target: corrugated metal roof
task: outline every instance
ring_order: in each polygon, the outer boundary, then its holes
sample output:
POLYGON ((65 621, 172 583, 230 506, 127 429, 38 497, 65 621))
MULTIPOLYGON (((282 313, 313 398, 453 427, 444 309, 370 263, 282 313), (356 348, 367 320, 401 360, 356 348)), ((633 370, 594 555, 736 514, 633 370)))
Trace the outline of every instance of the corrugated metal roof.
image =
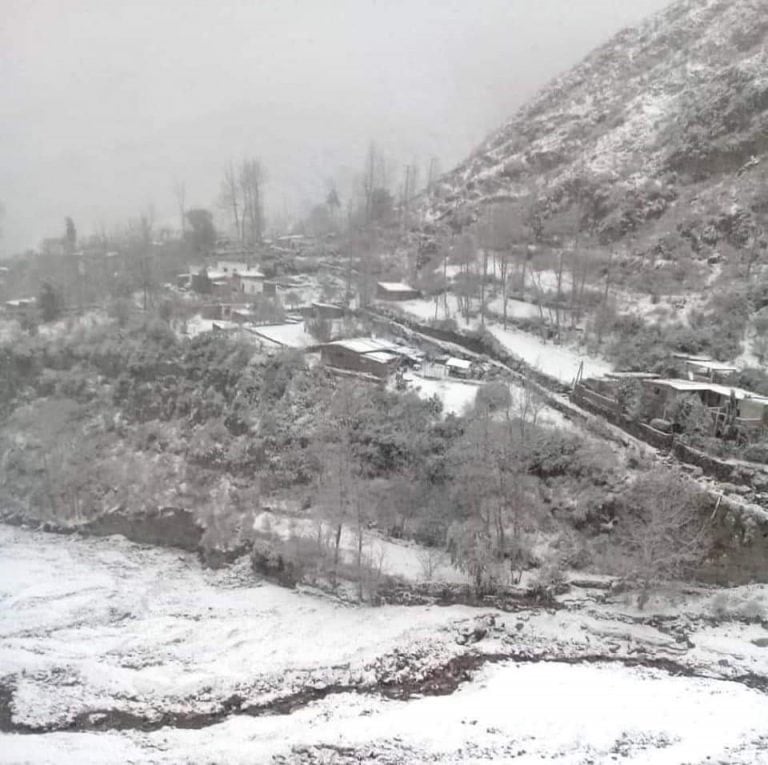
POLYGON ((417 290, 413 287, 407 284, 400 282, 378 282, 376 285, 387 291, 411 291, 416 292, 417 290))
POLYGON ((367 354, 379 351, 390 351, 397 347, 394 344, 387 341, 370 338, 351 338, 332 342, 327 344, 344 348, 352 352, 362 354, 367 354))
POLYGON ((655 373, 641 372, 607 372, 604 377, 611 380, 616 379, 620 380, 623 379, 636 379, 640 380, 645 379, 656 379, 660 377, 660 375, 655 373))
POLYGON ((384 351, 376 351, 364 355, 366 359, 372 359, 375 361, 382 363, 389 363, 393 361, 400 359, 396 354, 384 351))
POLYGON ((673 353, 672 357, 681 360, 686 360, 700 362, 704 362, 713 361, 712 357, 706 356, 692 355, 681 353, 673 353))
POLYGON ((701 369, 706 369, 712 371, 738 371, 738 367, 720 362, 712 361, 698 361, 688 359, 684 362, 689 366, 701 369))
POLYGON ((702 391, 710 391, 722 396, 729 397, 733 393, 737 400, 750 399, 768 403, 768 397, 763 396, 740 388, 720 384, 703 382, 674 379, 656 379, 646 381, 650 384, 655 385, 659 385, 679 391, 687 391, 691 392, 702 391))

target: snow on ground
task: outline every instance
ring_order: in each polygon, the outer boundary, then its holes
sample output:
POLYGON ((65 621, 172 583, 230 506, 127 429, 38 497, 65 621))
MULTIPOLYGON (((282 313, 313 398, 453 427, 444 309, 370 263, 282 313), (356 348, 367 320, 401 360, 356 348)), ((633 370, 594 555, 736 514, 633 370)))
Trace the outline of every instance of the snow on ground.
MULTIPOLYGON (((236 692, 248 703, 275 698, 282 692, 347 683, 373 674, 372 666, 390 662, 395 673, 412 672, 413 656, 426 656, 424 667, 478 650, 488 654, 521 654, 540 661, 503 661, 484 665, 452 694, 392 700, 374 692, 376 685, 358 684, 364 694, 342 689, 294 710, 259 716, 232 713, 195 727, 113 728, 100 732, 0 733, 0 763, 104 764, 109 763, 401 763, 533 763, 679 765, 768 763, 768 695, 731 680, 747 668, 765 675, 768 650, 753 642, 767 632, 757 624, 701 622, 680 643, 665 621, 634 622, 634 609, 586 600, 586 610, 525 609, 497 616, 488 636, 469 646, 456 642, 457 626, 483 611, 463 607, 359 608, 253 581, 244 569, 202 570, 189 554, 134 545, 119 538, 86 539, 0 527, 0 677, 13 689, 12 722, 47 726, 68 721, 78 712, 117 709, 156 719, 164 712, 187 713, 221 709, 221 702, 236 692), (668 658, 691 670, 675 675, 615 661, 668 658), (597 662, 571 663, 589 655, 603 657, 597 662)), ((765 600, 766 586, 734 589, 732 599, 705 593, 671 609, 682 622, 699 610, 765 600)))
POLYGON ((217 322, 213 320, 205 319, 199 314, 196 314, 187 321, 185 334, 190 337, 194 337, 205 332, 209 332, 213 330, 213 325, 217 323, 219 324, 222 322, 217 322))
MULTIPOLYGON (((425 548, 410 542, 390 539, 371 531, 364 531, 363 557, 366 562, 378 569, 385 575, 394 576, 415 583, 427 581, 467 584, 468 576, 452 565, 448 554, 441 554, 433 548, 425 548)), ((334 529, 331 525, 309 517, 293 518, 264 510, 254 518, 254 527, 256 531, 271 533, 286 541, 293 535, 307 538, 332 538, 334 529)), ((355 527, 344 526, 340 543, 340 548, 347 562, 352 563, 356 560, 358 540, 355 527)))
POLYGON ((251 331, 258 337, 263 338, 274 343, 279 346, 290 348, 303 348, 317 343, 309 333, 305 331, 304 322, 275 325, 253 327, 251 331))
POLYGON ((420 397, 425 399, 437 396, 443 404, 443 413, 461 415, 473 407, 479 384, 451 379, 428 379, 408 373, 403 376, 408 383, 408 388, 416 392, 420 397))
MULTIPOLYGON (((570 383, 574 380, 581 362, 584 361, 584 376, 598 376, 611 371, 611 365, 602 358, 588 355, 577 348, 569 345, 558 345, 544 340, 538 336, 518 329, 504 329, 499 323, 487 322, 486 327, 510 352, 516 355, 538 370, 565 383, 570 383)), ((406 312, 426 321, 434 318, 434 301, 421 299, 401 302, 397 305, 406 312)), ((520 301, 509 301, 513 311, 518 311, 522 314, 532 315, 532 311, 538 312, 536 306, 520 301)), ((449 295, 449 315, 456 318, 458 309, 455 296, 449 295)), ((439 318, 445 318, 442 302, 439 307, 439 318)), ((476 329, 479 324, 475 321, 470 326, 476 329)))
POLYGON ((544 661, 489 663, 451 694, 392 701, 376 693, 337 692, 288 712, 254 716, 234 713, 197 728, 165 726, 148 731, 132 728, 100 732, 0 733, 0 763, 104 764, 109 763, 412 763, 524 763, 676 765, 768 763, 768 694, 728 680, 746 672, 768 675, 768 648, 761 647, 768 632, 755 622, 693 623, 695 616, 730 610, 750 617, 768 601, 768 587, 758 585, 690 595, 684 602, 651 603, 652 613, 667 613, 689 627, 688 640, 680 642, 668 621, 636 621, 640 613, 630 604, 584 601, 565 610, 529 609, 496 615, 496 627, 474 647, 456 644, 456 626, 485 611, 461 607, 357 608, 254 581, 247 571, 236 567, 215 572, 202 570, 193 555, 135 545, 116 537, 93 540, 0 527, 0 678, 14 677, 13 722, 44 726, 64 723, 79 712, 123 709, 153 720, 164 714, 216 710, 235 692, 251 703, 278 697, 282 693, 365 679, 377 662, 390 661, 400 673, 404 657, 426 656, 426 665, 480 650, 487 654, 519 653, 544 661), (614 663, 619 657, 641 661, 643 656, 674 660, 697 677, 614 663), (605 659, 592 663, 568 663, 597 654, 605 659))
MULTIPOLYGON (((399 301, 394 304, 382 301, 379 302, 388 307, 395 307, 424 321, 434 320, 436 316, 434 299, 419 298, 405 301, 399 301)), ((444 307, 443 296, 438 297, 437 319, 453 318, 458 312, 458 304, 455 296, 451 294, 447 294, 448 306, 448 313, 447 317, 444 307)))
POLYGON ((296 690, 294 683, 348 682, 365 677, 371 661, 396 647, 426 641, 437 653, 445 648, 438 632, 453 621, 470 616, 471 609, 456 607, 446 609, 390 607, 372 610, 356 609, 253 580, 249 574, 238 579, 232 569, 216 572, 202 570, 193 555, 138 546, 117 538, 106 540, 53 536, 0 526, 0 677, 16 674, 15 721, 32 725, 61 724, 93 709, 111 708, 152 717, 164 711, 208 711, 234 691, 256 703, 296 690))
MULTIPOLYGON (((514 319, 539 319, 542 313, 537 305, 530 302, 514 299, 507 299, 507 317, 514 319)), ((488 302, 488 308, 493 312, 501 316, 504 310, 504 301, 500 296, 488 302)), ((543 312, 545 317, 548 316, 549 311, 545 308, 543 312)))
MULTIPOLYGON (((408 373, 403 376, 408 383, 409 389, 414 391, 422 398, 438 397, 442 403, 444 414, 462 415, 474 406, 475 399, 478 389, 483 383, 453 379, 428 379, 408 373)), ((551 407, 543 406, 537 416, 537 423, 556 427, 573 429, 574 425, 559 412, 551 407)), ((522 411, 522 404, 525 393, 520 385, 510 383, 509 387, 512 401, 511 411, 522 411)))
POLYGON ((302 752, 327 756, 311 762, 460 763, 511 763, 531 765, 545 760, 561 764, 626 762, 647 765, 679 765, 683 763, 766 763, 768 752, 763 750, 768 697, 735 684, 714 685, 709 681, 670 677, 655 671, 633 671, 602 665, 581 666, 505 663, 482 670, 473 682, 451 695, 408 701, 387 701, 347 694, 317 702, 290 715, 257 718, 237 717, 201 730, 165 729, 147 734, 57 734, 5 737, 0 762, 102 763, 122 761, 164 763, 239 763, 268 762, 277 755, 281 762, 300 762, 302 752), (340 759, 356 752, 360 759, 340 759))
POLYGON ((575 379, 581 363, 584 363, 583 377, 599 376, 611 371, 611 365, 601 358, 590 356, 570 346, 556 345, 529 333, 514 329, 503 329, 500 325, 490 324, 486 327, 509 351, 540 371, 565 383, 571 383, 575 379))

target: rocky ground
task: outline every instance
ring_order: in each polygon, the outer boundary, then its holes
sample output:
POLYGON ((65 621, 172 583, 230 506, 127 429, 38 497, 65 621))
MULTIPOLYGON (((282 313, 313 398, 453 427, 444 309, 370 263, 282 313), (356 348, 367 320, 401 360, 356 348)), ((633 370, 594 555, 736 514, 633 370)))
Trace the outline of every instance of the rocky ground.
POLYGON ((639 763, 768 762, 764 720, 768 712, 768 589, 755 587, 665 595, 641 613, 618 596, 607 598, 603 591, 574 588, 553 607, 506 612, 457 606, 356 608, 309 591, 292 591, 254 580, 245 564, 217 571, 203 570, 193 555, 131 544, 120 538, 87 539, 0 526, 0 739, 0 763, 180 763, 524 762, 601 763, 619 760, 639 763))

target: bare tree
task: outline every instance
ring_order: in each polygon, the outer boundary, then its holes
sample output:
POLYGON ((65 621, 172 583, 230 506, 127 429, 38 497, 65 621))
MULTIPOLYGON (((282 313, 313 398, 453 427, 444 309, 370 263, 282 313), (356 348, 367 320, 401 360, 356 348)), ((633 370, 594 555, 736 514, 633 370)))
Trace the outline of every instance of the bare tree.
POLYGON ((357 534, 357 559, 358 569, 362 569, 364 515, 365 509, 361 474, 359 462, 354 453, 352 442, 353 417, 359 402, 354 390, 349 386, 343 385, 337 390, 331 403, 332 418, 317 444, 317 453, 321 467, 317 487, 317 502, 333 527, 332 541, 333 555, 332 582, 336 583, 340 561, 342 535, 345 524, 354 524, 357 534))
POLYGON ((470 318, 472 299, 475 293, 476 282, 474 269, 476 264, 477 248, 477 242, 475 236, 467 231, 460 235, 454 249, 454 253, 460 268, 459 277, 457 281, 455 290, 461 311, 467 324, 470 318))
POLYGON ((261 165, 257 159, 251 159, 242 161, 239 176, 239 180, 243 209, 242 213, 243 231, 243 240, 248 244, 252 245, 262 240, 263 230, 263 206, 262 194, 263 172, 261 165))
POLYGON ((239 197, 240 191, 236 173, 233 165, 231 162, 225 169, 222 181, 220 199, 221 206, 230 211, 237 239, 242 240, 243 234, 241 227, 241 208, 239 197))
POLYGON ((431 189, 440 175, 440 164, 437 157, 431 157, 428 165, 427 182, 427 189, 431 189))
POLYGON ((640 476, 624 496, 615 534, 615 540, 622 554, 622 562, 627 578, 639 584, 638 607, 643 608, 647 602, 652 588, 663 582, 689 573, 702 562, 709 548, 709 520, 705 510, 705 493, 694 483, 667 469, 658 469, 640 476))
POLYGON ((186 196, 186 185, 184 181, 176 179, 173 184, 173 192, 176 202, 179 214, 181 235, 184 236, 186 225, 186 208, 185 204, 186 196))
MULTIPOLYGON (((499 277, 501 282, 502 298, 503 324, 506 329, 508 314, 508 296, 509 268, 514 251, 522 252, 523 289, 525 280, 525 271, 527 263, 527 245, 532 235, 527 223, 530 201, 527 197, 516 202, 495 204, 489 209, 481 227, 481 235, 484 248, 493 252, 499 267, 499 277)), ((487 261, 484 259, 484 269, 483 284, 486 280, 487 261)))

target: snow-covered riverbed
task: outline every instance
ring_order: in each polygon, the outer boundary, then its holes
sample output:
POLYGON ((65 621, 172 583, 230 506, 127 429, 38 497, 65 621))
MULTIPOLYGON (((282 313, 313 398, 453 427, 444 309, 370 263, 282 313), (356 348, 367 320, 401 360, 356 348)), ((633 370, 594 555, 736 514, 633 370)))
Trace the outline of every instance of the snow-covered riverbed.
MULTIPOLYGON (((632 655, 651 646, 675 652, 674 641, 650 627, 631 628, 619 622, 569 611, 496 614, 498 629, 472 646, 457 638, 481 611, 463 607, 359 608, 253 581, 244 566, 217 572, 202 571, 193 556, 134 545, 117 538, 87 540, 0 527, 0 675, 9 704, 0 713, 0 763, 422 763, 537 762, 578 763, 768 763, 768 696, 743 684, 703 676, 680 676, 615 661, 618 652, 632 655), (545 661, 485 663, 451 694, 393 699, 379 692, 384 685, 420 677, 453 659, 527 647, 545 661), (310 689, 318 693, 288 707, 268 709, 274 701, 298 696, 310 689), (581 662, 577 651, 605 652, 606 661, 581 662), (546 655, 549 640, 568 656, 546 655), (271 714, 253 713, 262 704, 271 714)), ((723 654, 720 640, 712 657, 706 644, 695 658, 699 669, 723 654)), ((739 657, 755 671, 766 668, 759 654, 746 655, 739 657)), ((733 651, 748 646, 731 637, 733 651)))

